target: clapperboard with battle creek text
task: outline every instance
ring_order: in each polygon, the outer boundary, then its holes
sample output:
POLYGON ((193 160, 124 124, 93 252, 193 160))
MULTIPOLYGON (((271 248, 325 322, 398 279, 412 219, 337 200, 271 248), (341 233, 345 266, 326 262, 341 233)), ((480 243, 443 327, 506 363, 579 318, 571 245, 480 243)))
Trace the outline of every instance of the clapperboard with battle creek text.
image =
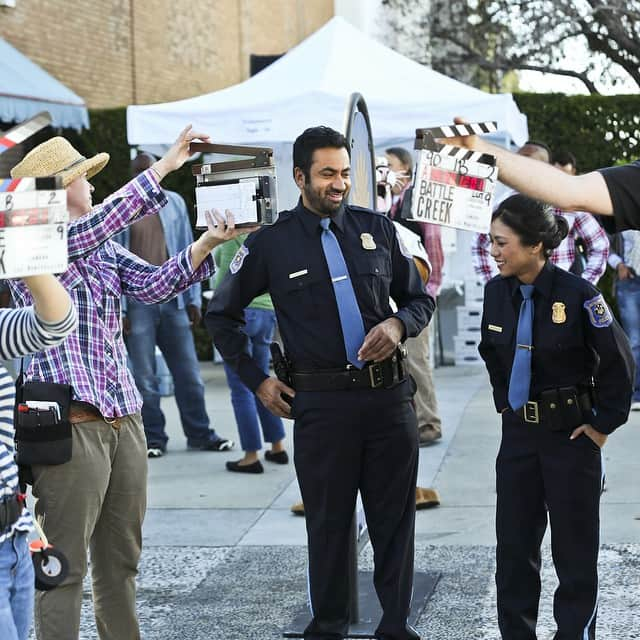
MULTIPOLYGON (((47 273, 63 273, 68 267, 67 233, 68 213, 66 203, 66 193, 58 176, 34 178, 0 178, 0 279, 16 278, 47 273)), ((43 112, 0 135, 0 154, 22 142, 51 123, 50 114, 43 112)))
POLYGON ((419 150, 414 174, 413 193, 410 220, 430 223, 470 231, 486 233, 490 226, 493 196, 498 172, 494 156, 438 142, 435 140, 461 136, 476 135, 495 132, 497 128, 495 121, 417 129, 414 148, 419 150))

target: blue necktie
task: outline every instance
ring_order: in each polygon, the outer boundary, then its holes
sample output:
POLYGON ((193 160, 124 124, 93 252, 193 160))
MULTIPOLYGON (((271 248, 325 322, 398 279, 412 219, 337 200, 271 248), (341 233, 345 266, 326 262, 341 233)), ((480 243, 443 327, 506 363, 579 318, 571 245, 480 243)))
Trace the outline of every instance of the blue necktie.
POLYGON ((534 310, 534 305, 532 297, 534 290, 534 285, 520 285, 520 289, 523 299, 520 309, 516 338, 516 349, 511 374, 508 393, 508 401, 513 410, 521 409, 529 399, 531 376, 532 337, 534 310))
POLYGON ((323 229, 321 237, 322 246, 330 273, 335 294, 344 341, 347 360, 357 368, 362 368, 365 362, 358 359, 357 354, 364 340, 365 334, 363 321, 346 264, 335 234, 329 228, 331 218, 321 218, 320 223, 323 229))

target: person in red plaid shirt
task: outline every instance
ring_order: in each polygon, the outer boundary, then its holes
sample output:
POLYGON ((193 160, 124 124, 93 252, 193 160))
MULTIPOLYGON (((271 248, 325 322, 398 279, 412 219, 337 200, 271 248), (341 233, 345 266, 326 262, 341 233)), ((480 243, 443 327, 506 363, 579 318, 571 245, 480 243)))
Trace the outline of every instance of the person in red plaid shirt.
MULTIPOLYGON (((550 258, 551 263, 569 272, 576 261, 576 241, 580 239, 585 251, 583 268, 580 276, 595 286, 606 269, 609 252, 609 237, 591 214, 583 212, 569 212, 556 209, 555 214, 565 218, 569 226, 569 234, 553 252, 550 258)), ((499 273, 494 260, 490 257, 490 239, 488 234, 477 234, 475 241, 471 248, 475 272, 485 284, 499 273)), ((543 143, 527 142, 516 154, 548 164, 552 160, 548 148, 543 143)), ((496 206, 508 196, 514 194, 514 190, 506 189, 496 206)))

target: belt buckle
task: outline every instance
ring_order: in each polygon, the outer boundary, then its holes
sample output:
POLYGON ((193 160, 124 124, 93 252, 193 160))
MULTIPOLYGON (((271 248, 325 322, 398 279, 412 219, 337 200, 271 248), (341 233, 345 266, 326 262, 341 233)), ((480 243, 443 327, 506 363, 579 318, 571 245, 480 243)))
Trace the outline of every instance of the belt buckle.
POLYGON ((382 363, 375 363, 370 365, 368 369, 369 371, 370 384, 373 389, 381 387, 384 383, 384 379, 382 367, 382 363))
POLYGON ((539 424, 539 411, 538 402, 532 401, 528 401, 523 408, 523 417, 525 422, 530 423, 539 424))

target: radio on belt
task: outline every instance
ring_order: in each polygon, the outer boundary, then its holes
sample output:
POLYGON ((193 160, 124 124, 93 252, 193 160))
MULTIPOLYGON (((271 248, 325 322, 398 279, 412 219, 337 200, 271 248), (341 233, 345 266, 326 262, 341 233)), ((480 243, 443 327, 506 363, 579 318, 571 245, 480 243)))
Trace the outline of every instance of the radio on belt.
POLYGON ((410 220, 484 233, 488 232, 491 219, 494 192, 498 176, 498 170, 494 156, 447 144, 446 139, 461 136, 480 135, 497 131, 496 122, 483 122, 417 129, 414 147, 418 151, 411 204, 410 220), (443 139, 444 143, 435 140, 443 139))
POLYGON ((190 152, 212 153, 239 156, 250 156, 246 159, 194 165, 192 171, 196 179, 196 208, 197 216, 196 227, 206 228, 205 211, 215 209, 224 216, 225 210, 231 210, 237 227, 273 224, 277 218, 277 193, 276 170, 273 158, 273 149, 264 147, 255 147, 202 143, 191 143, 190 152))

